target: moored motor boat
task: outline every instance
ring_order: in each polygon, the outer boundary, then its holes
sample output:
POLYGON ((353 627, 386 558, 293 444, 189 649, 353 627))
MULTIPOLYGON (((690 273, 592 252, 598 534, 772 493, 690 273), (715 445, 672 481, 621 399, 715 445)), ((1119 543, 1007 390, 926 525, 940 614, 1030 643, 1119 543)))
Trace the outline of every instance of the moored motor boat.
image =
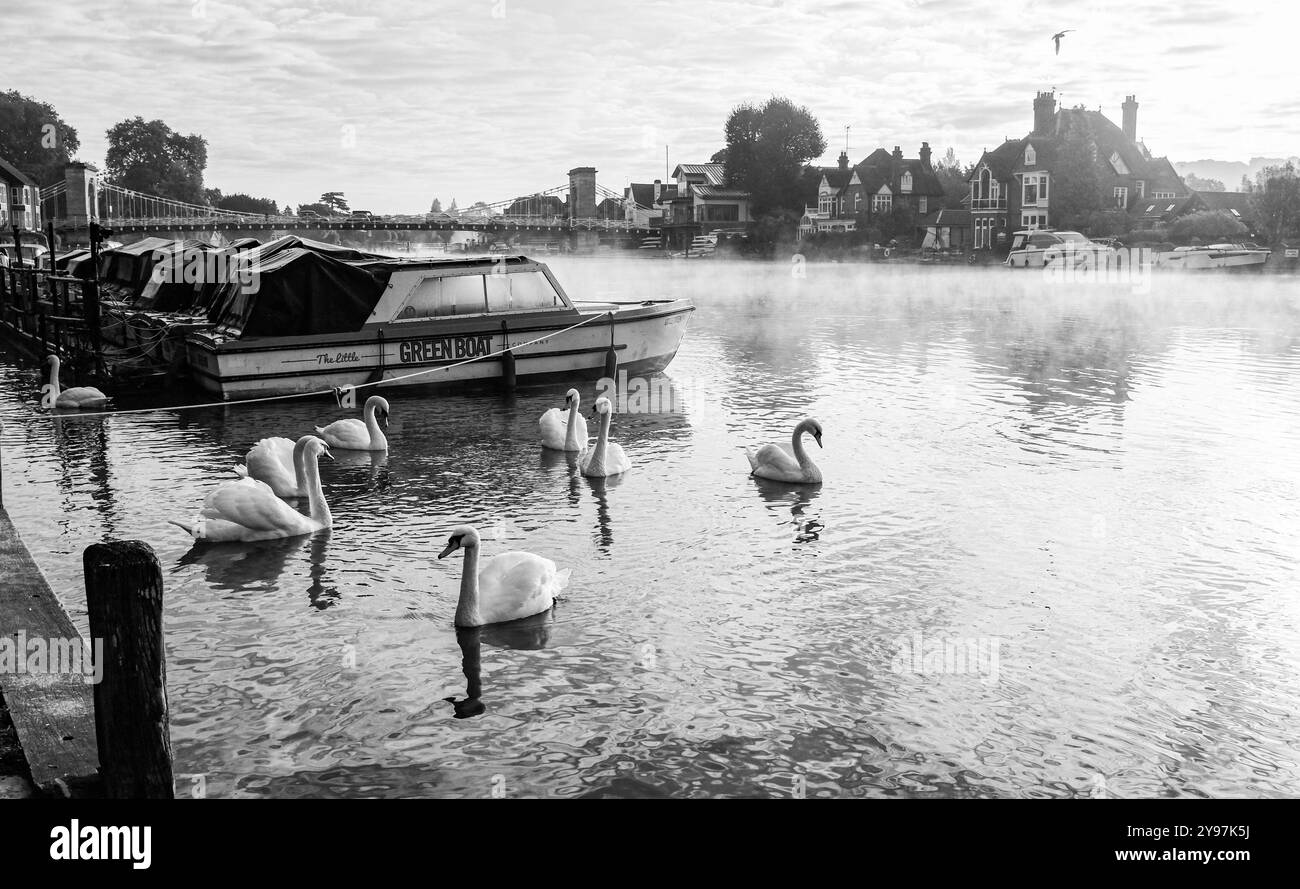
POLYGON ((1249 244, 1220 243, 1204 246, 1181 247, 1156 255, 1156 266, 1163 268, 1193 270, 1231 270, 1262 269, 1272 251, 1249 244))
POLYGON ((498 381, 513 375, 518 382, 603 376, 612 346, 620 369, 637 376, 661 370, 672 360, 685 334, 693 303, 683 299, 633 302, 574 302, 545 264, 520 255, 430 260, 352 261, 297 249, 278 254, 274 266, 252 268, 258 286, 248 289, 233 288, 213 314, 214 328, 191 334, 186 341, 188 368, 201 386, 226 400, 308 392, 379 382, 385 385, 460 385, 498 381))

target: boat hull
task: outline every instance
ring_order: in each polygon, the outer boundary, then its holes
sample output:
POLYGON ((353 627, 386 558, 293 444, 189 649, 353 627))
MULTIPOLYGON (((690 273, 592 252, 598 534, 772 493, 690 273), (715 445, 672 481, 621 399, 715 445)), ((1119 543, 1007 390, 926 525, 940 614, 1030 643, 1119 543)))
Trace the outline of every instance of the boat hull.
POLYGON ((527 385, 559 378, 596 378, 604 375, 609 347, 614 344, 619 369, 638 375, 662 370, 672 360, 685 334, 693 306, 688 300, 633 305, 581 304, 574 310, 378 325, 353 333, 305 337, 267 337, 228 341, 213 333, 196 334, 186 339, 187 361, 191 376, 202 388, 226 401, 324 391, 339 387, 378 383, 385 389, 397 386, 467 387, 500 384, 507 373, 507 361, 494 353, 510 348, 517 383, 527 385), (583 319, 594 319, 580 328, 565 330, 583 319))
POLYGON ((1259 251, 1247 250, 1241 251, 1227 250, 1221 251, 1206 250, 1202 251, 1176 251, 1159 254, 1157 258, 1157 265, 1162 268, 1204 271, 1211 270, 1262 270, 1269 256, 1269 251, 1259 251))

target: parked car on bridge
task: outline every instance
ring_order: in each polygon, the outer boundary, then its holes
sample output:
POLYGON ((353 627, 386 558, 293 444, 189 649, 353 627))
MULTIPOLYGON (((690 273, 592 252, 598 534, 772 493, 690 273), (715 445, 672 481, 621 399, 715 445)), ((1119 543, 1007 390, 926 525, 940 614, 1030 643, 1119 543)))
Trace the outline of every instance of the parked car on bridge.
POLYGON ((369 221, 379 218, 369 210, 352 210, 349 219, 352 221, 369 221))

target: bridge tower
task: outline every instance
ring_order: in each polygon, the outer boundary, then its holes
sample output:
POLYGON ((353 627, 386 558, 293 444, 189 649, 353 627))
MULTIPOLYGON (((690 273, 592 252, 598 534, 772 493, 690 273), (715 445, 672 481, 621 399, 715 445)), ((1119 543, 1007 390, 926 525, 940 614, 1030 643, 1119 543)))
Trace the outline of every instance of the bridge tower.
POLYGON ((596 169, 592 167, 579 167, 570 170, 568 174, 570 188, 568 209, 570 218, 595 218, 597 209, 596 198, 596 169))
POLYGON ((56 214, 63 222, 71 227, 83 227, 98 219, 98 199, 100 182, 99 171, 95 166, 84 162, 73 162, 65 165, 65 176, 66 190, 59 203, 60 212, 56 214))

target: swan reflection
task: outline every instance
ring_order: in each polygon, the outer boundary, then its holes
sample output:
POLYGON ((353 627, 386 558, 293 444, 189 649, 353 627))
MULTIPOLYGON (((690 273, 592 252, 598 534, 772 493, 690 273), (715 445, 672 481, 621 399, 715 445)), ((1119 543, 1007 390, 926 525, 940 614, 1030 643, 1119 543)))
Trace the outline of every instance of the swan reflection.
POLYGON ((511 622, 468 628, 456 628, 457 640, 462 652, 462 667, 466 680, 466 696, 460 700, 453 696, 443 699, 453 705, 453 716, 458 719, 471 718, 487 711, 482 696, 481 656, 483 644, 499 648, 519 650, 539 650, 546 647, 551 638, 554 622, 553 611, 548 611, 511 622))
POLYGON ((771 510, 776 512, 788 507, 790 518, 784 522, 794 526, 796 532, 794 538, 795 543, 804 543, 817 540, 825 525, 816 515, 808 516, 807 511, 811 505, 821 494, 820 487, 774 481, 754 477, 753 480, 761 496, 771 510))

